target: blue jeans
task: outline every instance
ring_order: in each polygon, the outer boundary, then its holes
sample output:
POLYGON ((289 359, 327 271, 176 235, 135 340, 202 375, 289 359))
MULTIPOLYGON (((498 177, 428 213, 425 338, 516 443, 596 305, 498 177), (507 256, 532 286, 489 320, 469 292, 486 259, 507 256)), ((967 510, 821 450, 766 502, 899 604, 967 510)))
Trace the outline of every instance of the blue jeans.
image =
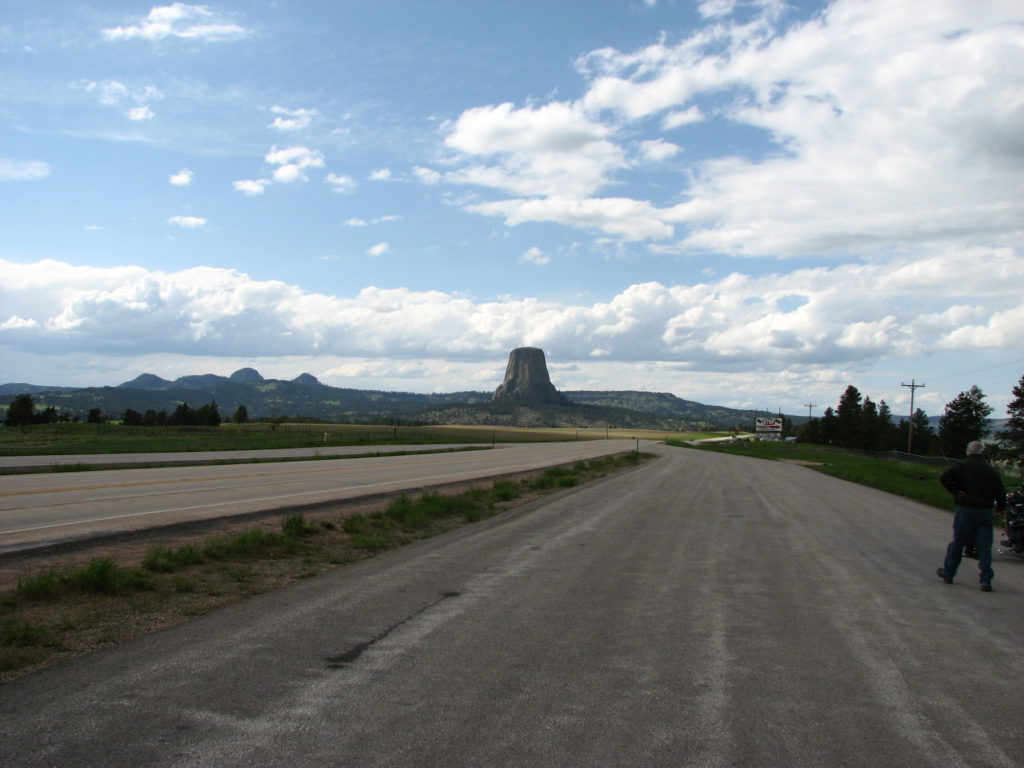
POLYGON ((961 561, 964 545, 974 536, 977 550, 980 583, 989 584, 993 578, 991 550, 993 537, 993 510, 956 506, 953 525, 954 536, 947 549, 943 569, 945 575, 951 578, 955 576, 961 561))

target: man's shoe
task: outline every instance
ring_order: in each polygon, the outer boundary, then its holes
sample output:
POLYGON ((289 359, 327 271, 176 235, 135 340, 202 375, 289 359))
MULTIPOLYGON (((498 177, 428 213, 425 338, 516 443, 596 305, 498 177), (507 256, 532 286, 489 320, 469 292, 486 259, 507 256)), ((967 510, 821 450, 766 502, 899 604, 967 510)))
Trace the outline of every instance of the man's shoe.
POLYGON ((991 584, 987 583, 982 583, 980 587, 981 591, 986 592, 992 592, 992 588, 991 584))
POLYGON ((936 572, 939 578, 943 580, 944 583, 949 584, 953 584, 953 579, 945 574, 944 568, 939 567, 936 572))

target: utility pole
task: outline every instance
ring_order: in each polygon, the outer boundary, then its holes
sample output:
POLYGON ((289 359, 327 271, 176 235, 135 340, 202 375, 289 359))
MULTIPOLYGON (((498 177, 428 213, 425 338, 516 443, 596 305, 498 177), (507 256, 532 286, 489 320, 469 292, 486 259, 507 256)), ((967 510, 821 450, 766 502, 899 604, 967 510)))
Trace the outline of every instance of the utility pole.
POLYGON ((915 379, 913 379, 911 384, 900 383, 902 387, 908 387, 911 391, 910 416, 908 423, 908 436, 907 453, 911 455, 912 449, 914 404, 914 393, 917 388, 923 388, 927 385, 923 383, 919 385, 917 384, 915 379))
POLYGON ((811 419, 812 409, 817 406, 817 404, 809 403, 804 405, 809 408, 808 413, 808 417, 809 421, 811 419))

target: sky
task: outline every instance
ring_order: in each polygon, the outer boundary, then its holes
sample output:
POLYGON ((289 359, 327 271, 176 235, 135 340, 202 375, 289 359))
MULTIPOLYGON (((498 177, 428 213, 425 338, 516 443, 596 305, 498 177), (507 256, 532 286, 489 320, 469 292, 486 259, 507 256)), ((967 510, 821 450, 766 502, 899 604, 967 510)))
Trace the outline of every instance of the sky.
POLYGON ((0 0, 0 382, 113 387, 146 371, 167 378, 252 367, 268 378, 292 379, 305 371, 334 386, 413 392, 488 391, 499 386, 512 348, 540 347, 558 390, 646 390, 714 405, 818 416, 850 386, 902 416, 914 405, 935 417, 959 393, 979 385, 1000 418, 1024 369, 1024 4, 1013 0, 222 0, 205 3, 112 0, 0 0))

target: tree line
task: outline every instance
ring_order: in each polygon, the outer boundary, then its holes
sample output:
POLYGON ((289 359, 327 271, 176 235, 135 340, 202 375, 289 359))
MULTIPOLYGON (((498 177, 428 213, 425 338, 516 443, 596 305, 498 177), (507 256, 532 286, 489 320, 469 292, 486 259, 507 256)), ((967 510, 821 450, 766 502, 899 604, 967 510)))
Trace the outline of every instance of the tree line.
MULTIPOLYGON (((165 426, 196 426, 217 427, 223 422, 216 401, 211 402, 198 408, 192 408, 186 403, 181 403, 170 414, 165 410, 148 409, 143 413, 130 408, 124 411, 120 422, 128 426, 160 427, 165 426)), ((33 399, 29 394, 22 394, 15 397, 8 407, 4 421, 5 426, 20 427, 36 424, 45 424, 82 421, 81 416, 49 407, 37 412, 33 399)), ((103 414, 99 408, 89 409, 85 422, 90 423, 102 423, 114 420, 109 416, 103 414)), ((242 405, 235 410, 232 420, 236 423, 244 423, 249 420, 246 406, 242 405)))
POLYGON ((902 451, 924 455, 940 455, 948 457, 963 457, 968 442, 990 438, 990 454, 997 458, 1024 460, 1024 375, 1012 390, 1013 398, 1006 407, 1008 418, 1005 428, 990 435, 989 418, 993 412, 982 390, 976 385, 960 393, 948 403, 938 421, 938 429, 933 428, 926 413, 919 408, 908 418, 894 422, 891 410, 883 399, 876 403, 864 395, 853 385, 847 387, 835 408, 827 407, 822 417, 810 419, 796 429, 796 438, 807 442, 875 452, 902 451))

